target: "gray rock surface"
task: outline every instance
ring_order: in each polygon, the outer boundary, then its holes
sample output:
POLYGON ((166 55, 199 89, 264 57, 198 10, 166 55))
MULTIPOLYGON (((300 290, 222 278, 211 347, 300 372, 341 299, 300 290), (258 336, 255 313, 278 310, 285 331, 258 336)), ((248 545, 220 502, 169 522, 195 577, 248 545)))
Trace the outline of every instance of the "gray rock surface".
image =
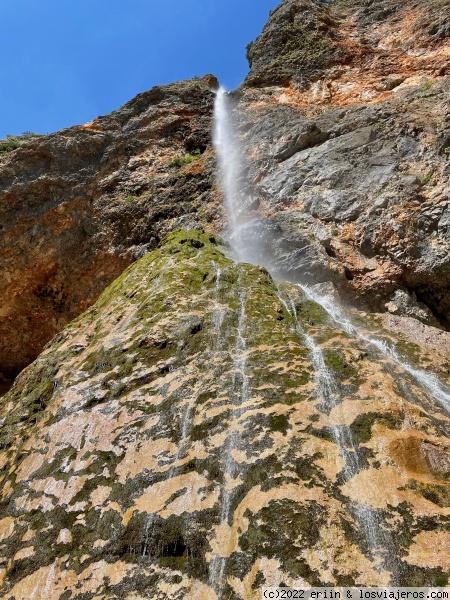
POLYGON ((422 86, 405 87, 378 104, 369 106, 353 105, 340 109, 323 107, 321 115, 307 118, 305 108, 276 104, 255 108, 253 92, 243 91, 238 106, 241 117, 242 143, 248 154, 249 176, 255 183, 255 194, 262 212, 279 226, 285 255, 277 255, 277 264, 286 266, 289 273, 309 273, 308 277, 323 281, 325 272, 332 273, 331 280, 340 279, 341 291, 377 310, 383 310, 391 295, 400 287, 407 289, 430 308, 441 325, 447 326, 450 312, 449 180, 450 166, 448 153, 441 151, 440 139, 448 114, 449 77, 443 77, 432 84, 433 93, 425 93, 422 86), (309 240, 310 250, 299 252, 288 242, 299 238, 309 240))

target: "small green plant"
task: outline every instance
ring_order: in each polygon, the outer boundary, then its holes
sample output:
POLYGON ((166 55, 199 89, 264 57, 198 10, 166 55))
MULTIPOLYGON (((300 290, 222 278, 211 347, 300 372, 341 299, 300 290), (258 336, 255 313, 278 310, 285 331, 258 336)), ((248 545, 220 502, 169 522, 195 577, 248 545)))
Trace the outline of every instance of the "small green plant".
POLYGON ((339 230, 334 228, 331 231, 331 235, 334 237, 338 235, 339 234, 339 230))
POLYGON ((432 81, 427 81, 422 87, 420 91, 422 92, 426 92, 427 91, 432 87, 433 83, 432 81))
POLYGON ((16 149, 20 146, 20 143, 18 139, 14 136, 10 134, 8 134, 5 139, 1 140, 0 143, 0 153, 5 154, 3 153, 8 153, 16 149))
POLYGON ((150 191, 146 191, 143 193, 138 195, 134 195, 130 194, 123 198, 123 201, 129 203, 138 202, 140 203, 149 201, 153 198, 150 191))
POLYGON ((423 176, 420 181, 421 181, 422 185, 434 185, 434 181, 432 181, 433 173, 433 171, 430 171, 430 172, 423 176))
POLYGON ((174 167, 181 167, 183 164, 183 158, 180 156, 174 156, 176 157, 172 157, 169 162, 169 166, 174 167))
POLYGON ((39 137, 43 134, 39 134, 31 131, 24 131, 19 137, 24 140, 33 139, 39 137))
POLYGON ((187 165, 193 162, 199 158, 201 154, 201 149, 196 149, 192 151, 192 152, 182 156, 178 155, 171 158, 169 162, 169 166, 175 167, 179 168, 187 165))
POLYGON ((0 154, 5 154, 11 152, 15 150, 20 146, 22 142, 30 140, 40 136, 41 135, 30 131, 26 131, 19 135, 7 134, 3 140, 0 140, 0 154))
POLYGON ((450 156, 450 146, 449 146, 445 148, 444 149, 442 152, 443 155, 447 157, 450 156))

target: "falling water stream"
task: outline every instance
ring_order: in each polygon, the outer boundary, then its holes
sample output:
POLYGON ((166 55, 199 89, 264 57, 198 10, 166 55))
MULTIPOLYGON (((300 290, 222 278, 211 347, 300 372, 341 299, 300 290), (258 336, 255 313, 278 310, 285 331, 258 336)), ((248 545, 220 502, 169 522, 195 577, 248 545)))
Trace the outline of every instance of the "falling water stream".
POLYGON ((213 260, 212 265, 215 271, 215 277, 216 281, 215 290, 214 305, 212 317, 213 325, 213 348, 216 349, 219 342, 221 338, 221 331, 224 318, 224 311, 222 306, 220 302, 220 294, 221 274, 222 276, 221 270, 213 260))
MULTIPOLYGON (((242 196, 240 184, 244 164, 232 113, 226 92, 221 87, 217 92, 215 104, 215 123, 213 141, 219 165, 220 177, 225 204, 228 213, 229 225, 226 235, 230 238, 240 260, 255 263, 255 247, 248 251, 238 237, 243 214, 238 205, 242 196)), ((351 337, 363 341, 394 362, 413 378, 417 385, 450 414, 450 393, 435 376, 413 366, 400 356, 396 349, 384 341, 369 336, 353 324, 344 311, 330 296, 322 295, 310 287, 304 286, 300 281, 299 286, 310 299, 321 305, 333 321, 351 337)), ((393 541, 388 531, 384 528, 376 512, 359 503, 353 503, 349 510, 364 535, 369 552, 378 561, 377 570, 386 568, 392 572, 391 585, 396 585, 396 565, 393 556, 393 541)), ((322 399, 325 412, 330 413, 340 401, 338 387, 332 375, 326 366, 322 350, 311 336, 304 331, 297 317, 294 303, 291 298, 284 299, 280 293, 280 300, 295 321, 298 333, 309 350, 315 373, 316 394, 322 399)), ((360 456, 349 426, 331 426, 331 432, 344 464, 341 476, 344 482, 350 479, 362 468, 360 456)), ((243 302, 241 302, 236 350, 236 362, 234 373, 241 373, 242 397, 248 394, 248 384, 245 374, 245 343, 242 324, 245 314, 243 302)), ((221 589, 225 562, 215 557, 211 560, 210 579, 216 589, 221 589)), ((224 489, 221 518, 228 520, 230 504, 229 492, 224 489)), ((237 442, 232 433, 227 440, 226 456, 231 456, 231 449, 237 442)), ((225 472, 232 476, 232 460, 225 464, 225 472)), ((234 389, 237 383, 235 378, 231 384, 234 389)))
MULTIPOLYGON (((316 343, 314 337, 305 332, 298 318, 297 312, 294 301, 289 295, 286 300, 278 289, 278 296, 285 308, 294 320, 297 333, 304 342, 309 351, 314 370, 314 377, 316 389, 316 397, 321 400, 325 412, 329 414, 340 402, 341 398, 335 378, 326 365, 322 348, 316 343)), ((387 531, 382 528, 380 521, 375 513, 362 504, 355 504, 350 507, 350 511, 355 521, 363 532, 367 542, 369 550, 379 561, 376 569, 382 569, 384 565, 393 571, 393 566, 386 555, 386 550, 393 547, 391 538, 387 531)), ((335 443, 338 447, 344 465, 341 474, 341 482, 345 483, 354 477, 362 468, 359 452, 354 440, 350 427, 346 425, 330 427, 331 434, 335 443)), ((391 584, 395 583, 392 579, 391 584)))
MULTIPOLYGON (((250 398, 249 380, 246 372, 247 352, 245 337, 245 331, 247 318, 245 309, 246 299, 245 290, 241 289, 241 282, 239 277, 237 284, 239 292, 239 311, 235 344, 233 355, 233 362, 231 370, 231 383, 228 390, 228 394, 232 410, 230 417, 230 423, 237 423, 240 417, 246 409, 246 405, 250 398)), ((221 491, 220 514, 220 524, 229 525, 230 512, 232 495, 232 481, 239 477, 239 470, 232 452, 239 449, 241 442, 241 433, 238 426, 230 431, 221 450, 224 479, 224 484, 221 491)), ((226 564, 226 557, 215 553, 210 561, 209 572, 209 582, 212 588, 217 591, 218 599, 222 598, 224 572, 226 564)))
MULTIPOLYGON (((239 181, 242 165, 240 148, 235 131, 233 116, 225 90, 221 86, 216 93, 214 109, 214 119, 213 142, 219 165, 220 182, 223 192, 224 201, 229 221, 229 235, 238 225, 238 211, 236 199, 239 193, 239 181)), ((246 372, 246 358, 245 327, 246 318, 245 307, 245 293, 240 288, 240 281, 238 281, 239 299, 240 308, 237 327, 232 369, 232 378, 228 392, 230 403, 233 408, 230 422, 237 420, 242 413, 242 407, 248 399, 249 393, 249 384, 246 372)), ((222 449, 222 462, 224 477, 224 484, 221 491, 220 512, 220 524, 228 524, 231 505, 231 496, 230 483, 238 475, 233 457, 233 450, 238 448, 240 440, 240 433, 237 427, 229 433, 222 449)), ((219 600, 221 599, 224 585, 223 579, 226 562, 226 557, 214 552, 209 567, 209 582, 211 586, 217 593, 219 600)), ((237 247, 236 252, 241 256, 243 248, 237 247)))
POLYGON ((356 326, 354 324, 346 314, 344 308, 342 307, 328 295, 321 294, 309 286, 299 285, 299 286, 309 298, 321 306, 336 324, 349 335, 354 338, 362 340, 396 363, 415 380, 416 384, 428 395, 439 403, 446 413, 450 415, 450 390, 446 389, 436 376, 421 369, 416 368, 409 364, 405 358, 401 357, 395 347, 387 342, 373 337, 370 337, 356 326))
POLYGON ((236 200, 240 190, 239 181, 243 163, 238 139, 235 133, 235 128, 227 94, 223 88, 219 88, 216 95, 214 110, 215 110, 215 124, 213 134, 213 143, 218 158, 220 178, 226 207, 229 220, 230 229, 237 227, 237 223, 239 213, 236 200))

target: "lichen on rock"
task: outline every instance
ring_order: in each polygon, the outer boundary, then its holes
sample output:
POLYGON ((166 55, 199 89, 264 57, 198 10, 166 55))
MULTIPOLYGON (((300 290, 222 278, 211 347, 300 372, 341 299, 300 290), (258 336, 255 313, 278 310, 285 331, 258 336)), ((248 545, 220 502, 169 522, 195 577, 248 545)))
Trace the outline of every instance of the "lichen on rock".
POLYGON ((450 383, 449 155, 448 98, 449 69, 448 0, 332 0, 283 0, 271 14, 260 36, 247 48, 251 70, 242 85, 228 96, 243 149, 239 241, 259 265, 233 261, 234 250, 215 233, 226 226, 210 139, 216 78, 209 76, 152 88, 111 114, 81 126, 26 141, 0 158, 3 270, 0 274, 3 318, 0 334, 0 386, 17 375, 13 387, 0 397, 0 595, 8 600, 114 598, 206 598, 228 600, 259 598, 264 585, 442 586, 449 583, 450 479, 450 415, 413 373, 433 371, 440 386, 450 383), (352 302, 346 310, 354 325, 346 329, 294 282, 352 302))
POLYGON ((282 580, 289 584, 382 584, 390 578, 375 567, 377 562, 349 508, 364 497, 386 527, 394 527, 399 544, 395 551, 396 578, 405 583, 414 564, 416 584, 436 583, 449 575, 442 564, 424 566, 423 520, 427 518, 427 531, 444 532, 448 526, 448 481, 435 465, 450 461, 450 448, 443 434, 449 420, 439 414, 440 423, 422 411, 419 425, 413 425, 413 417, 420 408, 420 397, 399 397, 383 364, 360 356, 358 364, 348 364, 356 342, 332 327, 320 310, 293 285, 275 283, 264 268, 230 260, 226 244, 213 233, 178 230, 169 235, 153 250, 127 269, 100 297, 96 304, 60 332, 36 361, 25 369, 1 401, 1 554, 3 558, 2 594, 7 598, 36 598, 46 590, 55 598, 103 597, 131 597, 132 592, 154 595, 170 588, 189 598, 200 588, 207 597, 215 598, 214 560, 224 560, 223 597, 252 597, 262 585, 282 580), (341 383, 341 403, 329 412, 317 395, 314 366, 299 323, 323 345, 330 370, 341 383), (361 471, 351 480, 342 480, 342 456, 330 431, 349 424, 362 457, 361 471), (416 440, 415 451, 424 455, 415 471, 403 462, 401 447, 408 439, 416 440), (281 300, 287 294, 297 308, 297 322, 281 300), (384 495, 372 495, 380 476, 384 482, 384 495))

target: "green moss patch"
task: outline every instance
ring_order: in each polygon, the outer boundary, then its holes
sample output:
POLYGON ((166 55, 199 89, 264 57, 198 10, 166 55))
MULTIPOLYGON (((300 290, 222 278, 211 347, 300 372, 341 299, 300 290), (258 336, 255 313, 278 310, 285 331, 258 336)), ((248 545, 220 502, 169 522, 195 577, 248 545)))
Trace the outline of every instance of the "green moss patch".
POLYGON ((350 427, 353 439, 357 444, 369 441, 372 436, 372 427, 375 422, 377 422, 391 429, 399 429, 402 424, 401 416, 388 413, 367 412, 360 415, 354 420, 350 427))
POLYGON ((256 514, 248 515, 250 522, 247 532, 239 538, 239 548, 255 557, 264 556, 280 560, 283 570, 287 572, 293 577, 302 577, 312 584, 320 583, 316 573, 312 571, 302 556, 302 550, 313 547, 320 538, 320 528, 325 522, 323 507, 312 501, 302 504, 286 499, 284 500, 273 500, 265 507, 256 514))

